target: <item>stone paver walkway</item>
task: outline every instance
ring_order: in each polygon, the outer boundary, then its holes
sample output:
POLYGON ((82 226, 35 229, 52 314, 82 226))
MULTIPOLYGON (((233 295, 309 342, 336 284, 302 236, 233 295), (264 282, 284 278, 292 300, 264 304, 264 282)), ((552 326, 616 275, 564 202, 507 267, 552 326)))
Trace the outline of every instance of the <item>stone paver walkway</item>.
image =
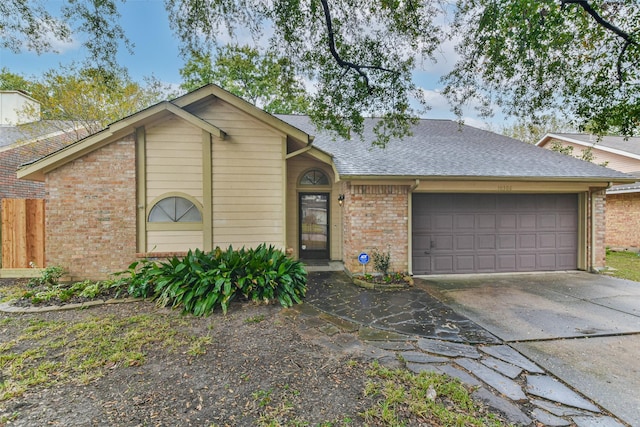
POLYGON ((303 321, 332 338, 330 345, 341 347, 358 345, 344 335, 356 332, 359 341, 379 349, 379 352, 367 352, 382 363, 395 364, 400 360, 407 369, 417 373, 424 371, 442 373, 454 377, 474 389, 472 396, 506 415, 514 425, 576 426, 581 427, 614 427, 626 425, 546 372, 522 355, 471 321, 459 315, 423 290, 414 288, 392 291, 369 290, 355 286, 346 274, 341 272, 310 272, 306 303, 297 307, 303 321))

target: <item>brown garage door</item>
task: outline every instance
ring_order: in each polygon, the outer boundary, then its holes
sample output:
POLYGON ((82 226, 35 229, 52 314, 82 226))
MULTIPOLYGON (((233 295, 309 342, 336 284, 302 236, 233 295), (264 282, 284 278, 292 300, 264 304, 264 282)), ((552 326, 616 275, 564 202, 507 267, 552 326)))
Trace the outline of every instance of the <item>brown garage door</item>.
POLYGON ((435 274, 570 270, 577 268, 578 201, 576 194, 414 194, 412 208, 412 257, 414 274, 435 274))

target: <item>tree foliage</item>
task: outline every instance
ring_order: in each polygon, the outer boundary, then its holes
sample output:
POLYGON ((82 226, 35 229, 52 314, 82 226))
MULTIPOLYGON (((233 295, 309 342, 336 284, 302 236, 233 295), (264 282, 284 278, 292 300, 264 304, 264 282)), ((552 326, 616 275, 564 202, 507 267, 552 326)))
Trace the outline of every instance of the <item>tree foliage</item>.
POLYGON ((214 2, 183 0, 166 0, 174 30, 189 51, 208 51, 222 32, 249 31, 257 41, 264 34, 260 31, 267 27, 273 30, 266 43, 277 56, 289 58, 299 75, 313 82, 314 86, 309 114, 321 126, 338 132, 344 136, 363 131, 363 115, 374 115, 382 118, 375 130, 379 137, 378 142, 384 144, 392 136, 406 134, 412 119, 424 109, 424 97, 412 79, 412 73, 420 59, 430 57, 438 45, 443 32, 431 19, 439 13, 437 1, 351 0, 331 3, 327 0, 295 1, 276 0, 266 4, 260 1, 221 0, 214 2))
POLYGON ((499 132, 504 135, 532 144, 534 144, 541 140, 544 135, 548 133, 556 133, 575 132, 575 129, 566 121, 554 115, 544 115, 535 122, 528 120, 519 120, 508 126, 503 127, 499 132))
MULTIPOLYGON (((89 68, 82 68, 73 65, 47 71, 40 78, 32 79, 10 72, 4 67, 0 72, 0 88, 26 91, 39 102, 42 120, 58 122, 62 130, 68 128, 70 122, 76 128, 84 128, 90 133, 97 132, 109 124, 158 102, 168 96, 168 88, 154 79, 149 79, 144 86, 131 80, 125 72, 107 73, 103 69, 89 68)), ((33 116, 33 111, 22 111, 22 115, 33 116)))
POLYGON ((256 48, 232 44, 217 48, 215 59, 208 53, 193 52, 190 58, 180 72, 183 79, 181 88, 190 91, 209 83, 214 83, 268 112, 276 114, 305 114, 309 107, 309 100, 303 85, 297 78, 290 60, 286 58, 278 58, 272 51, 261 55, 256 48))
POLYGON ((636 0, 619 0, 615 1, 593 0, 460 0, 457 4, 454 32, 461 35, 458 47, 460 58, 453 71, 445 77, 446 93, 458 108, 471 99, 480 99, 485 107, 495 103, 513 116, 535 120, 544 114, 564 112, 582 128, 588 125, 593 132, 601 134, 614 130, 628 136, 639 131, 640 125, 640 3, 636 0))
MULTIPOLYGON (((313 82, 310 116, 320 125, 346 135, 363 131, 363 115, 382 117, 376 129, 382 146, 392 137, 408 133, 413 118, 425 111, 424 99, 411 74, 424 62, 432 59, 443 42, 456 42, 458 58, 444 58, 455 63, 454 69, 444 77, 445 91, 457 114, 462 115, 462 107, 468 103, 479 103, 484 114, 490 114, 495 106, 523 120, 536 120, 542 115, 563 113, 579 125, 590 124, 592 131, 600 134, 613 130, 628 136, 639 131, 640 111, 640 2, 633 0, 459 0, 456 6, 437 0, 270 0, 164 0, 172 28, 183 43, 185 58, 193 52, 211 52, 222 36, 226 39, 249 33, 259 45, 269 49, 278 58, 287 58, 298 76, 313 82)), ((49 32, 59 39, 69 38, 74 30, 91 35, 84 43, 91 57, 100 65, 114 60, 118 41, 125 40, 122 29, 116 24, 118 0, 64 0, 60 18, 49 17, 39 0, 9 0, 0 5, 0 27, 3 45, 16 50, 30 48, 40 51, 46 49, 49 32)))

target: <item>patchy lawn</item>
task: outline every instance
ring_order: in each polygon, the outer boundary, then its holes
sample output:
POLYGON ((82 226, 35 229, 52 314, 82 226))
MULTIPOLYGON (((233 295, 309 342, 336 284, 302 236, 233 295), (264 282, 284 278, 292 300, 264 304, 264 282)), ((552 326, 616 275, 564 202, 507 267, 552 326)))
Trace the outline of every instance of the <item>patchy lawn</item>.
POLYGON ((621 252, 607 251, 607 255, 606 260, 607 266, 615 270, 609 271, 609 274, 616 277, 640 282, 640 254, 632 252, 621 252))
MULTIPOLYGON (((423 373, 417 376, 402 368, 400 359, 390 366, 380 366, 370 358, 373 347, 356 339, 352 332, 344 331, 336 335, 322 334, 322 319, 276 305, 258 305, 247 302, 234 302, 225 317, 219 310, 208 317, 194 317, 144 301, 73 310, 26 314, 0 313, 0 426, 66 425, 127 426, 317 426, 321 427, 370 426, 453 426, 503 426, 504 419, 469 399, 469 389, 448 377, 423 373), (341 339, 353 344, 340 346, 341 339)), ((0 278, 0 299, 23 292, 18 285, 4 287, 0 278)))

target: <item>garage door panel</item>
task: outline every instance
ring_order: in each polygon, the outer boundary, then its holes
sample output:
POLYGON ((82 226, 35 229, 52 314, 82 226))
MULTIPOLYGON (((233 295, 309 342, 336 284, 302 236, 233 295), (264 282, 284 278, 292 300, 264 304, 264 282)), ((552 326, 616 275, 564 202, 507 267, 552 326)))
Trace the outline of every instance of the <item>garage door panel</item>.
POLYGON ((574 194, 414 194, 412 218, 413 230, 413 273, 418 274, 435 274, 503 271, 528 271, 570 269, 577 268, 578 197, 574 194))
POLYGON ((548 270, 557 270, 557 255, 554 253, 539 253, 537 259, 539 269, 548 270))
POLYGON ((538 221, 537 228, 540 229, 550 229, 555 230, 557 227, 557 215, 555 214, 539 214, 538 217, 538 221))
POLYGON ((445 230, 449 230, 453 229, 453 217, 449 214, 435 214, 432 219, 434 230, 440 231, 445 230))
POLYGON ((456 257, 456 272, 460 273, 469 272, 474 272, 475 268, 474 255, 461 255, 456 257))
POLYGON ((533 252, 528 254, 518 254, 517 258, 518 260, 517 269, 516 271, 536 271, 536 256, 533 252))
POLYGON ((537 236, 534 234, 521 234, 517 237, 519 237, 518 242, 518 249, 535 249, 537 246, 537 236))
POLYGON ((516 258, 515 254, 511 254, 507 255, 498 255, 498 267, 499 271, 514 271, 517 269, 517 265, 516 258))
POLYGON ((517 235, 515 234, 502 234, 498 236, 498 249, 503 250, 509 250, 511 251, 517 248, 516 247, 517 235))
POLYGON ((521 229, 535 229, 537 224, 537 218, 535 214, 521 214, 518 218, 518 228, 521 229))
POLYGON ((550 249, 555 249, 556 247, 556 234, 554 233, 547 233, 543 234, 539 234, 538 239, 538 248, 547 250, 550 249))
POLYGON ((498 215, 498 221, 497 219, 498 228, 502 230, 507 229, 513 229, 517 228, 517 215, 513 214, 500 214, 502 215, 498 215))
POLYGON ((492 271, 497 271, 497 255, 477 255, 477 272, 492 271))
POLYGON ((456 241, 455 249, 460 251, 461 250, 472 250, 472 252, 475 248, 475 236, 473 235, 458 235, 460 236, 456 236, 455 242, 456 241))
POLYGON ((557 248, 560 249, 568 249, 573 250, 575 247, 575 233, 559 233, 557 242, 558 240, 557 248))
POLYGON ((471 230, 475 229, 475 215, 471 214, 459 214, 455 216, 455 226, 457 230, 467 229, 471 230))
POLYGON ((477 239, 478 245, 477 244, 477 249, 481 250, 490 249, 494 250, 497 249, 496 246, 496 235, 479 235, 477 239))
POLYGON ((446 273, 450 273, 454 272, 453 265, 454 267, 454 259, 453 255, 443 255, 439 256, 432 256, 433 264, 433 271, 436 272, 446 273))
POLYGON ((496 227, 496 214, 477 214, 477 228, 483 230, 489 230, 487 229, 494 230, 496 227))

